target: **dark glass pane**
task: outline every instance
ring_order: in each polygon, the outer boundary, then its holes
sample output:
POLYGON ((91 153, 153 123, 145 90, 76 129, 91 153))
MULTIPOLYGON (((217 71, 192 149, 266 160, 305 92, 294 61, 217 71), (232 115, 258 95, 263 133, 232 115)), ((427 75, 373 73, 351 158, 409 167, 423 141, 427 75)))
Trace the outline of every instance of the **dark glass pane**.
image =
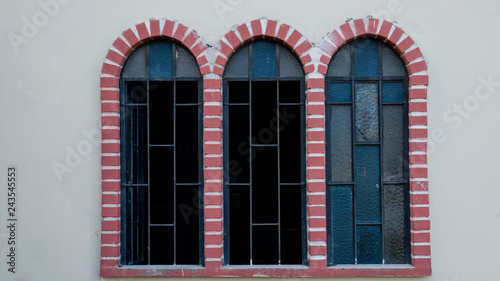
POLYGON ((177 207, 176 218, 176 264, 199 264, 199 220, 200 208, 203 207, 199 205, 199 190, 198 186, 177 186, 176 203, 177 207))
POLYGON ((290 186, 282 185, 280 193, 281 233, 281 264, 302 264, 302 235, 301 231, 302 227, 301 215, 302 207, 302 186, 290 186))
POLYGON ((150 255, 151 257, 150 264, 174 264, 174 240, 173 227, 167 226, 168 227, 152 226, 150 229, 151 232, 150 237, 150 255))
POLYGON ((126 183, 134 183, 143 184, 148 182, 147 171, 148 164, 147 156, 147 108, 144 106, 132 106, 125 109, 125 124, 124 133, 125 135, 124 140, 125 144, 124 144, 127 155, 124 159, 125 163, 126 183))
POLYGON ((404 89, 403 83, 383 83, 382 91, 383 93, 383 102, 399 101, 403 101, 403 97, 404 89))
POLYGON ((172 43, 168 41, 153 41, 149 43, 150 49, 150 77, 172 77, 172 43))
POLYGON ((379 157, 379 146, 355 146, 355 169, 356 191, 356 214, 358 222, 380 222, 380 185, 379 180, 380 176, 379 157))
POLYGON ((351 43, 342 47, 337 51, 332 59, 328 69, 327 76, 351 76, 351 43))
POLYGON ((404 158, 404 118, 403 114, 404 110, 402 105, 384 105, 383 108, 383 181, 404 180, 404 167, 405 163, 404 158))
POLYGON ((279 57, 280 63, 279 65, 280 77, 302 77, 303 75, 302 71, 302 67, 299 61, 298 60, 290 50, 282 46, 279 46, 279 57))
POLYGON ((277 151, 277 147, 254 147, 254 158, 252 164, 252 197, 253 223, 278 223, 278 182, 277 173, 278 175, 277 151))
POLYGON ((248 186, 229 186, 229 219, 230 228, 229 230, 230 264, 250 264, 250 194, 248 186))
POLYGON ((382 45, 382 65, 383 75, 386 76, 406 76, 405 66, 404 65, 400 57, 396 54, 394 50, 385 45, 382 45))
POLYGON ((296 80, 294 81, 279 81, 279 102, 282 103, 300 103, 301 101, 301 92, 300 81, 296 80))
POLYGON ((249 51, 249 46, 244 46, 237 50, 234 54, 230 56, 229 60, 227 63, 224 75, 224 77, 249 77, 249 69, 248 65, 249 59, 248 55, 249 51))
POLYGON ((353 209, 352 190, 351 186, 331 186, 331 202, 332 222, 331 227, 333 250, 333 264, 354 264, 354 246, 353 213, 353 209))
POLYGON ((376 41, 369 39, 359 39, 354 42, 355 54, 355 76, 378 76, 378 45, 376 41))
POLYGON ((278 226, 255 226, 254 224, 253 229, 252 246, 253 260, 253 264, 277 264, 279 255, 278 250, 279 250, 278 243, 278 226))
POLYGON ((122 77, 146 77, 146 51, 147 47, 145 45, 141 45, 141 46, 131 53, 127 59, 124 67, 122 71, 122 77))
POLYGON ((249 95, 250 89, 249 82, 247 81, 230 81, 228 82, 229 92, 228 90, 229 98, 229 103, 249 103, 249 95))
POLYGON ((249 140, 249 106, 243 105, 236 106, 228 106, 228 116, 229 131, 225 133, 229 134, 229 178, 229 182, 234 183, 250 183, 250 156, 251 150, 249 140))
POLYGON ((302 149, 301 140, 301 110, 299 105, 286 105, 284 106, 280 106, 279 117, 280 121, 279 126, 275 131, 273 127, 273 132, 280 131, 280 177, 281 183, 300 183, 302 179, 302 175, 301 171, 303 166, 301 162, 302 149))
POLYGON ((176 103, 179 104, 194 103, 198 103, 198 82, 196 81, 177 81, 176 84, 176 103))
POLYGON ((252 44, 253 51, 253 55, 252 68, 253 77, 276 77, 276 44, 272 42, 260 41, 252 44))
POLYGON ((200 180, 198 178, 199 162, 200 157, 198 149, 199 147, 198 134, 198 106, 178 106, 176 110, 176 179, 177 183, 196 183, 200 180))
POLYGON ((122 101, 122 103, 133 104, 146 104, 147 102, 147 82, 145 81, 129 81, 130 82, 127 82, 126 90, 127 88, 125 101, 122 101))
POLYGON ((146 251, 147 243, 147 187, 125 187, 124 190, 126 200, 122 206, 125 210, 125 222, 126 228, 124 231, 126 238, 124 239, 126 252, 125 251, 126 259, 125 264, 143 264, 147 263, 146 251))
POLYGON ((355 85, 356 97, 356 140, 359 142, 377 142, 379 139, 379 113, 378 88, 378 84, 359 83, 355 85))
POLYGON ((173 144, 174 120, 173 95, 173 82, 169 81, 150 81, 149 112, 150 140, 150 144, 173 144))
POLYGON ((380 225, 372 225, 370 226, 357 226, 357 260, 358 264, 380 264, 382 260, 381 259, 381 240, 380 225))
POLYGON ((271 128, 276 128, 277 124, 277 113, 276 115, 277 107, 277 85, 276 81, 253 81, 252 86, 252 144, 277 144, 277 134, 271 128))
POLYGON ((392 264, 402 264, 406 263, 405 231, 405 225, 404 190, 405 190, 403 185, 384 185, 383 203, 384 207, 384 247, 385 263, 392 264))
POLYGON ((176 77, 201 77, 198 65, 194 56, 185 48, 181 46, 176 44, 176 77))
POLYGON ((150 205, 151 224, 165 224, 174 223, 173 215, 174 211, 174 193, 173 189, 174 185, 174 180, 173 173, 174 169, 173 148, 171 147, 152 147, 150 150, 151 173, 150 194, 150 205))
POLYGON ((351 105, 339 105, 337 106, 331 106, 330 123, 330 156, 329 158, 331 170, 331 181, 345 181, 349 182, 352 181, 352 126, 351 105))
POLYGON ((351 84, 350 82, 348 83, 334 83, 330 84, 330 101, 337 102, 351 102, 351 84))

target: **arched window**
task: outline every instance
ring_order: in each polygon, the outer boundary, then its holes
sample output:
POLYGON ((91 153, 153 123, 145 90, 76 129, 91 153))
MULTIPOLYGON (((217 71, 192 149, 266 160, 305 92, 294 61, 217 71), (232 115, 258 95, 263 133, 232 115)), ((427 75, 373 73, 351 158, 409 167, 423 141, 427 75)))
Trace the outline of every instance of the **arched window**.
POLYGON ((122 230, 121 243, 121 264, 127 265, 132 264, 203 264, 203 217, 201 204, 202 194, 202 113, 201 109, 202 93, 201 75, 195 59, 187 49, 178 44, 169 41, 155 40, 141 46, 129 56, 122 71, 120 83, 121 149, 122 230))
POLYGON ((225 264, 306 264, 305 204, 304 93, 304 74, 300 63, 294 55, 284 46, 271 41, 254 41, 240 48, 229 59, 224 75, 223 93, 224 109, 224 193, 225 250, 224 257, 225 264))
POLYGON ((326 76, 327 168, 328 258, 329 264, 404 264, 410 262, 409 237, 409 179, 408 146, 408 77, 403 62, 394 51, 383 43, 372 39, 358 39, 340 48, 332 59, 326 76))

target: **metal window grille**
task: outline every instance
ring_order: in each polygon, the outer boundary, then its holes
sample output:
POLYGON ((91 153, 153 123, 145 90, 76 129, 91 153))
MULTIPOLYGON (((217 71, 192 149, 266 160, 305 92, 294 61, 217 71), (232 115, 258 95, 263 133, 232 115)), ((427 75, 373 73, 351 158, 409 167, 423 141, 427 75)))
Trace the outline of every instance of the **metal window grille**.
POLYGON ((276 43, 268 41, 256 41, 239 49, 229 60, 224 75, 223 93, 224 105, 224 209, 225 264, 254 265, 259 264, 306 264, 305 160, 304 119, 304 75, 300 64, 297 59, 290 51, 276 43))
POLYGON ((138 48, 129 56, 123 69, 120 84, 121 148, 121 218, 122 225, 121 238, 121 265, 132 265, 166 264, 171 265, 194 264, 203 265, 203 225, 202 122, 202 79, 194 57, 184 47, 169 41, 155 40, 138 48))

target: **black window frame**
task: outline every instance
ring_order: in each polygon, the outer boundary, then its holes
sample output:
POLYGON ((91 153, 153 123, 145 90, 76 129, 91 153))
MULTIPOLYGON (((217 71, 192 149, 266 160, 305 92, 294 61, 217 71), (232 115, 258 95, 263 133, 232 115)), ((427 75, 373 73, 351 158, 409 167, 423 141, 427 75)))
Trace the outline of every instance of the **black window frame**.
MULTIPOLYGON (((197 196, 198 234, 198 241, 199 245, 198 254, 198 264, 187 264, 187 266, 204 266, 204 204, 203 200, 204 196, 203 157, 203 77, 200 72, 197 64, 195 65, 198 72, 198 77, 177 77, 177 61, 176 56, 178 47, 183 48, 196 63, 196 60, 192 53, 186 48, 178 43, 171 40, 153 40, 157 41, 170 42, 172 51, 172 73, 170 77, 150 77, 150 55, 148 42, 139 47, 145 48, 146 63, 145 68, 146 76, 133 76, 123 77, 123 72, 126 68, 129 60, 125 61, 119 83, 120 95, 120 155, 121 173, 120 177, 121 183, 121 249, 120 266, 186 266, 186 264, 176 264, 176 212, 178 207, 176 203, 176 195, 177 186, 191 186, 196 185, 198 188, 197 196), (149 164, 151 155, 150 148, 157 146, 165 146, 173 147, 173 159, 174 163, 173 168, 174 216, 173 214, 174 224, 167 224, 173 226, 174 244, 173 254, 174 264, 151 264, 150 251, 150 240, 151 240, 149 228, 151 227, 150 216, 151 209, 150 194, 150 173, 151 165, 149 164), (147 156, 148 162, 147 169, 148 179, 147 183, 141 184, 127 184, 126 173, 126 164, 127 158, 131 153, 126 144, 126 110, 127 106, 139 106, 137 103, 127 104, 126 99, 128 88, 131 82, 142 82, 146 84, 146 101, 145 105, 147 109, 147 156), (176 167, 175 163, 176 159, 176 108, 179 106, 196 106, 198 126, 197 130, 198 164, 198 183, 180 183, 176 182, 176 167), (155 81, 160 82, 173 82, 173 132, 173 144, 169 145, 153 144, 149 143, 150 139, 149 121, 150 119, 149 112, 150 102, 149 104, 150 83, 155 81), (147 256, 147 263, 138 263, 132 259, 133 251, 134 246, 129 245, 131 234, 128 228, 130 222, 126 222, 127 214, 126 203, 128 198, 124 189, 128 187, 148 187, 147 195, 148 196, 146 209, 148 213, 145 224, 148 229, 145 249, 142 249, 147 256), (197 103, 177 103, 177 82, 197 82, 197 103)), ((129 58, 134 54, 132 53, 129 58)))
MULTIPOLYGON (((224 255, 223 266, 247 266, 251 267, 268 266, 285 266, 308 265, 307 250, 308 245, 307 238, 307 221, 306 202, 307 198, 306 173, 306 142, 305 138, 306 124, 305 111, 306 99, 305 74, 301 63, 292 51, 281 44, 270 40, 263 39, 254 41, 241 47, 241 48, 248 47, 248 76, 244 77, 227 77, 226 74, 231 57, 229 59, 223 77, 223 147, 223 165, 224 169, 223 184, 223 198, 224 244, 224 255), (249 83, 249 122, 252 123, 252 82, 259 81, 267 81, 276 82, 277 86, 276 99, 278 108, 283 104, 279 102, 279 85, 280 81, 299 81, 300 85, 300 102, 295 104, 300 106, 300 145, 301 147, 300 160, 301 165, 300 170, 301 183, 297 184, 301 186, 301 226, 302 253, 301 264, 281 264, 281 235, 278 234, 279 246, 279 256, 277 264, 253 264, 252 257, 252 238, 250 238, 250 243, 249 247, 250 255, 250 264, 230 264, 230 209, 229 186, 234 185, 245 185, 247 184, 229 183, 230 170, 229 147, 230 138, 229 140, 229 84, 236 81, 244 81, 249 83), (271 42, 275 44, 276 48, 275 59, 275 76, 263 77, 253 77, 252 69, 253 55, 253 47, 255 42, 271 42), (280 77, 280 50, 285 49, 290 52, 300 65, 301 76, 293 77, 280 77)), ((252 179, 250 179, 250 234, 252 231, 252 226, 256 224, 252 222, 252 194, 252 179)), ((280 190, 281 180, 279 176, 280 168, 279 151, 278 153, 278 213, 280 209, 280 190)), ((249 125, 249 134, 251 139, 253 126, 249 125)), ((280 141, 278 136, 277 147, 280 147, 280 141)), ((278 224, 278 233, 280 233, 280 221, 278 224)), ((252 166, 250 159, 250 171, 252 166)))

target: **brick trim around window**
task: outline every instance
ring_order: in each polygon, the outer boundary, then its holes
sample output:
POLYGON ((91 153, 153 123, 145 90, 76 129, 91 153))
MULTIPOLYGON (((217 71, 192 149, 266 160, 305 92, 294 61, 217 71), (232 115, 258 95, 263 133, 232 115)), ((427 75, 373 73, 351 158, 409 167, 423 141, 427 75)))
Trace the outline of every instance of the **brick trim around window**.
POLYGON ((240 25, 230 31, 213 47, 209 47, 197 33, 181 23, 165 20, 151 20, 137 25, 125 31, 114 42, 103 63, 101 76, 102 192, 101 276, 110 276, 298 276, 426 276, 431 274, 429 202, 427 174, 427 89, 428 81, 427 68, 421 52, 412 39, 393 23, 373 18, 351 20, 329 33, 318 46, 313 46, 299 31, 288 25, 275 20, 258 19, 240 25), (395 266, 391 265, 367 266, 327 266, 327 253, 325 173, 325 77, 331 57, 345 43, 366 35, 391 45, 401 57, 406 65, 409 77, 409 100, 410 208, 412 265, 395 266), (307 172, 307 237, 309 266, 277 267, 239 266, 223 266, 223 231, 222 192, 223 188, 222 147, 222 77, 226 63, 232 54, 245 43, 262 37, 282 43, 295 53, 302 63, 306 77, 306 150, 307 172), (204 242, 205 266, 165 266, 141 268, 141 266, 120 266, 120 127, 119 82, 121 70, 128 55, 141 44, 156 38, 164 38, 174 40, 189 49, 196 58, 203 76, 203 94, 204 206, 204 242))

